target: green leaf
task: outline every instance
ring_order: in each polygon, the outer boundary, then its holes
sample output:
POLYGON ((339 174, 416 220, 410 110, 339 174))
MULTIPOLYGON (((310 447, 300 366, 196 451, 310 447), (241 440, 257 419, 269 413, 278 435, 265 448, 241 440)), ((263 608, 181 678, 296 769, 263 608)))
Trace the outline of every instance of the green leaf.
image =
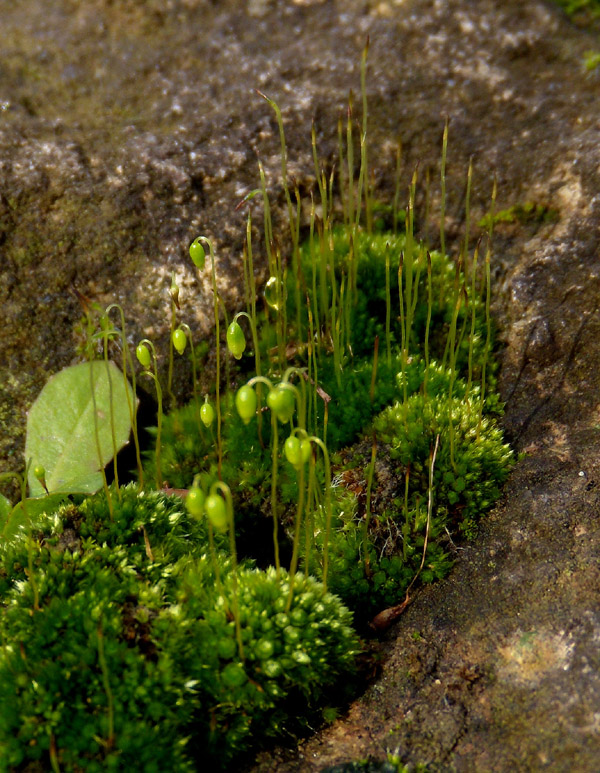
POLYGON ((7 498, 0 494, 0 534, 3 531, 9 519, 12 508, 12 504, 7 498))
POLYGON ((20 532, 28 527, 28 525, 37 520, 44 514, 50 514, 57 510, 59 506, 68 500, 65 494, 55 494, 36 498, 29 498, 25 500, 25 509, 21 500, 13 508, 9 501, 0 496, 0 541, 10 541, 20 532), (5 510, 3 500, 8 504, 8 510, 5 510))
POLYGON ((46 482, 49 492, 70 492, 93 493, 103 485, 101 471, 111 459, 115 447, 117 451, 128 442, 131 426, 128 402, 133 406, 133 392, 121 372, 112 362, 96 361, 83 363, 62 370, 48 381, 28 414, 25 459, 32 459, 28 480, 31 496, 39 496, 45 492, 32 471, 35 466, 42 465, 46 472, 46 482), (97 422, 94 421, 94 397, 95 396, 97 422), (111 424, 114 424, 114 446, 111 424), (101 446, 98 454, 97 440, 101 446))

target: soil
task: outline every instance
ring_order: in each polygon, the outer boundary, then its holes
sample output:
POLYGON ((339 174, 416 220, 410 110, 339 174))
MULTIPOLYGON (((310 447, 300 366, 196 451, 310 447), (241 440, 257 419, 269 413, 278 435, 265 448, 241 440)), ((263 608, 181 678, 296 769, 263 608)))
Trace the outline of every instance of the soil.
MULTIPOLYGON (((466 168, 473 157, 472 224, 488 212, 494 173, 498 183, 497 211, 532 202, 555 216, 524 218, 497 226, 494 243, 495 314, 504 343, 500 381, 508 437, 522 456, 507 486, 503 503, 484 521, 478 541, 464 548, 450 577, 419 592, 385 638, 386 658, 381 675, 339 720, 296 747, 262 753, 252 771, 312 771, 358 758, 384 759, 390 751, 404 762, 446 771, 597 771, 600 752, 600 529, 598 517, 600 414, 600 123, 598 115, 599 71, 585 71, 584 52, 600 48, 598 27, 574 25, 552 2, 509 0, 287 0, 184 0, 53 2, 4 3, 0 73, 0 325, 0 458, 3 469, 21 469, 25 413, 50 374, 76 361, 82 306, 73 288, 102 306, 118 300, 125 308, 132 343, 145 335, 157 341, 166 363, 171 271, 181 284, 185 318, 198 336, 210 332, 210 275, 196 277, 186 256, 188 243, 201 232, 215 241, 220 289, 230 309, 240 304, 239 270, 247 210, 235 205, 258 184, 257 155, 262 159, 272 193, 277 232, 284 234, 278 131, 272 111, 253 89, 260 89, 280 104, 287 132, 290 172, 302 191, 313 183, 309 130, 314 119, 321 156, 330 161, 336 155, 338 115, 345 115, 349 90, 359 91, 360 54, 369 36, 370 160, 378 195, 393 197, 396 144, 403 141, 402 191, 418 162, 420 180, 431 174, 430 220, 422 228, 438 233, 440 146, 446 116, 450 125, 446 230, 448 247, 456 252, 463 229, 466 168)), ((261 210, 253 199, 258 279, 265 277, 260 235, 261 210)), ((175 384, 180 397, 190 388, 185 369, 175 384)), ((472 246, 481 233, 471 225, 472 246)))

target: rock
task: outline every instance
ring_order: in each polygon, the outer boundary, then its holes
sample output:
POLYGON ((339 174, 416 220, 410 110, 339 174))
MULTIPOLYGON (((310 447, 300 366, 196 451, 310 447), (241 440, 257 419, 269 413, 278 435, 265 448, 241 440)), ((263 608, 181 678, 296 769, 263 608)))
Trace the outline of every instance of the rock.
MULTIPOLYGON (((258 185, 257 154, 265 165, 279 234, 285 237, 278 132, 272 111, 253 89, 257 88, 279 102, 286 125, 290 173, 303 191, 311 184, 310 127, 314 116, 322 158, 335 158, 337 117, 346 110, 349 89, 358 94, 360 57, 366 38, 370 38, 368 85, 371 134, 370 158, 378 191, 393 197, 396 141, 403 143, 403 191, 418 161, 420 178, 431 170, 431 233, 437 232, 439 152, 445 117, 450 119, 447 222, 448 246, 455 251, 464 228, 464 191, 468 158, 473 157, 472 225, 488 211, 494 171, 498 182, 497 211, 531 200, 558 211, 558 222, 498 225, 494 247, 495 313, 505 343, 500 384, 507 406, 504 426, 523 457, 507 488, 505 501, 484 524, 480 540, 465 549, 450 578, 421 591, 387 637, 389 656, 382 675, 341 719, 292 752, 280 750, 259 759, 254 771, 314 771, 364 756, 383 761, 387 749, 407 763, 432 762, 436 769, 467 771, 597 771, 600 705, 598 528, 600 350, 598 237, 600 233, 598 75, 583 71, 583 53, 599 46, 594 31, 573 26, 559 9, 541 0, 399 0, 327 2, 178 0, 22 2, 3 9, 3 50, 0 95, 0 323, 0 457, 5 468, 21 469, 25 412, 51 373, 76 360, 82 307, 73 289, 104 306, 116 300, 125 307, 131 342, 147 335, 158 342, 164 368, 169 319, 169 283, 173 270, 181 287, 186 319, 199 336, 210 332, 211 298, 208 272, 198 281, 186 254, 189 241, 201 232, 215 241, 220 289, 231 309, 240 303, 239 270, 247 210, 236 211, 237 202, 258 185)), ((265 277, 260 238, 261 210, 253 200, 258 276, 265 277)), ((190 386, 185 373, 175 385, 180 395, 190 386)))

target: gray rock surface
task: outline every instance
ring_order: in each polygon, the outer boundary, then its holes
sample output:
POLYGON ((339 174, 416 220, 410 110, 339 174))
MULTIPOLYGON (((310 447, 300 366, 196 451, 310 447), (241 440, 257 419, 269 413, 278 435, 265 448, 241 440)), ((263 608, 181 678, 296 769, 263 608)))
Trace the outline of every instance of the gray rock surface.
MULTIPOLYGON (((0 51, 0 451, 2 468, 22 468, 24 414, 50 374, 75 360, 81 307, 71 287, 104 305, 117 300, 126 307, 132 341, 145 335, 157 340, 165 357, 170 271, 178 274, 189 323, 202 334, 210 330, 208 275, 197 292, 186 252, 189 241, 200 232, 215 240, 222 293, 232 307, 239 303, 239 270, 245 215, 234 207, 257 183, 257 153, 266 166, 276 212, 282 213, 277 129, 272 113, 252 89, 258 88, 281 104, 287 130, 291 171, 302 188, 311 182, 310 124, 315 117, 322 156, 334 158, 337 115, 344 111, 349 89, 358 92, 360 53, 370 35, 368 92, 371 117, 371 161, 382 196, 393 190, 394 144, 403 139, 405 183, 417 162, 436 179, 444 117, 450 117, 448 244, 454 249, 463 224, 465 176, 469 156, 474 158, 473 222, 488 210, 493 171, 498 178, 498 209, 533 200, 558 212, 558 222, 500 225, 495 242, 496 315, 505 341, 500 387, 507 402, 505 427, 523 458, 511 478, 504 503, 487 519, 478 542, 465 549, 449 579, 421 591, 387 638, 388 657, 380 678, 351 706, 347 716, 291 751, 280 750, 259 758, 258 771, 316 771, 328 764, 395 751, 404 762, 428 762, 439 771, 598 771, 600 754, 600 539, 598 513, 600 398, 600 184, 599 75, 583 71, 583 52, 600 47, 597 31, 575 28, 555 6, 536 0, 478 0, 287 1, 109 0, 38 2, 3 3, 0 51)), ((432 221, 439 210, 439 194, 432 184, 432 221)))

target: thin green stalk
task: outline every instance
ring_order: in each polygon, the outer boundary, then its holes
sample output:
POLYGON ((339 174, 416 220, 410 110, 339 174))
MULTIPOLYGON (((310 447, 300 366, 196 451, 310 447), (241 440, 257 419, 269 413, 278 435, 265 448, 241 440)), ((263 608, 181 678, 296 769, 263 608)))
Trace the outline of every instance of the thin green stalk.
POLYGON ((155 480, 157 488, 161 490, 163 483, 161 465, 161 448, 163 408, 162 390, 158 375, 158 368, 156 351, 152 342, 148 339, 143 339, 138 346, 147 344, 151 348, 154 373, 145 367, 143 373, 149 376, 154 380, 157 398, 157 432, 155 444, 155 459, 156 473, 155 480))
MULTIPOLYGON (((272 462, 271 485, 271 507, 273 523, 273 535, 274 557, 277 577, 279 580, 280 574, 280 561, 278 537, 277 489, 278 463, 278 431, 277 418, 274 412, 271 410, 271 450, 272 462)), ((263 376, 255 376, 247 382, 248 386, 253 386, 259 383, 265 384, 269 390, 273 389, 273 383, 267 378, 263 376)))
POLYGON ((348 179, 348 217, 349 227, 353 228, 355 216, 354 209, 355 205, 354 198, 354 156, 353 139, 352 124, 353 102, 353 95, 350 91, 347 114, 346 135, 347 169, 348 179))
POLYGON ((235 529, 232 496, 229 486, 222 481, 215 481, 210 488, 210 494, 216 493, 217 489, 221 491, 224 497, 226 505, 227 518, 229 538, 229 546, 230 554, 233 566, 232 577, 233 603, 233 614, 235 623, 236 637, 240 659, 244 662, 244 649, 242 640, 238 593, 238 566, 235 536, 235 529))
POLYGON ((310 555, 312 546, 314 539, 314 525, 313 502, 315 490, 315 459, 312 453, 309 459, 309 473, 307 497, 307 516, 305 528, 305 557, 304 561, 305 577, 308 577, 310 569, 310 555))
POLYGON ((478 260, 479 242, 475 248, 471 268, 471 284, 470 293, 471 315, 471 322, 469 338, 468 363, 468 374, 466 395, 469 396, 472 383, 473 371, 473 351, 475 334, 476 312, 476 273, 478 260))
POLYGON ((402 148, 401 141, 399 138, 396 153, 395 182, 395 190, 393 204, 393 234, 397 236, 399 215, 399 202, 401 186, 400 187, 401 169, 401 158, 402 148))
MULTIPOLYGON (((340 355, 339 332, 339 323, 337 305, 338 301, 337 294, 337 290, 334 267, 331 267, 331 289, 332 293, 330 311, 330 323, 331 337, 333 349, 334 365, 334 370, 338 387, 341 387, 341 366, 340 355)), ((342 276, 341 286, 343 289, 344 279, 342 276)), ((340 296, 340 304, 341 302, 341 294, 340 296)))
POLYGON ((122 354, 122 370, 129 415, 132 428, 136 457, 136 463, 138 475, 138 484, 140 489, 143 489, 144 480, 143 467, 141 459, 141 453, 137 425, 137 399, 135 370, 126 335, 125 315, 122 308, 118 303, 113 303, 108 306, 105 313, 108 316, 113 308, 117 309, 120 316, 121 326, 120 330, 122 354), (127 374, 129 368, 133 397, 132 401, 127 382, 127 374))
POLYGON ((316 179, 321 200, 322 216, 323 222, 328 222, 329 218, 329 202, 325 175, 320 166, 318 156, 316 144, 316 134, 314 120, 312 124, 311 134, 313 161, 316 179))
POLYGON ((443 135, 442 148, 441 171, 441 177, 440 232, 440 247, 442 255, 446 255, 445 246, 445 221, 446 199, 446 160, 447 154, 448 128, 449 122, 447 117, 446 120, 443 135))
MULTIPOLYGON (((453 312, 458 303, 461 290, 461 279, 463 271, 462 255, 459 255, 457 262, 456 260, 453 284, 452 297, 452 306, 453 312)), ((442 360, 442 366, 445 367, 451 354, 450 333, 447 338, 442 360)))
POLYGON ((407 386, 407 358, 405 355, 407 348, 406 325, 406 319, 404 309, 403 272, 404 261, 402 254, 399 261, 398 274, 399 304, 400 308, 401 349, 400 365, 403 389, 404 420, 406 424, 407 410, 407 401, 408 397, 407 386))
POLYGON ((325 469, 325 510, 326 514, 325 537, 323 553, 323 585, 326 592, 327 589, 327 580, 329 561, 329 546, 331 530, 332 513, 331 494, 332 481, 330 461, 328 451, 325 442, 316 436, 311 436, 308 440, 320 448, 323 454, 325 469))
POLYGON ((486 295, 485 305, 486 323, 486 338, 481 373, 481 390, 480 399, 479 418, 477 430, 477 438, 479 439, 482 422, 483 408, 485 399, 486 387, 486 372, 487 362, 491 345, 491 316, 490 312, 491 292, 491 281, 490 266, 495 210, 497 190, 497 183, 496 176, 494 175, 492 192, 488 236, 488 241, 485 258, 485 273, 486 295))
POLYGON ((346 193, 345 168, 345 158, 343 148, 343 123, 341 115, 338 120, 338 146, 339 168, 339 190, 340 198, 344 220, 346 227, 350 228, 351 224, 349 209, 349 205, 346 193))
POLYGON ((243 270, 244 292, 244 299, 245 307, 249 315, 251 314, 250 286, 248 258, 248 251, 247 244, 244 244, 242 251, 242 264, 243 270))
MULTIPOLYGON (((119 484, 117 457, 118 448, 117 446, 115 424, 113 390, 112 381, 108 353, 108 339, 111 332, 108 328, 110 324, 108 316, 104 316, 106 327, 102 332, 103 344, 103 354, 106 370, 109 394, 109 408, 110 418, 111 438, 113 453, 112 457, 113 463, 113 471, 116 493, 117 491, 117 497, 121 502, 121 494, 119 484)), ((128 391, 126 385, 126 392, 128 391)))
POLYGON ((409 510, 408 506, 409 502, 409 491, 410 469, 410 465, 407 465, 405 469, 405 480, 404 505, 403 505, 405 521, 403 529, 403 558, 406 562, 408 555, 408 545, 410 530, 409 510))
POLYGON ((465 237, 463 247, 463 262, 466 269, 468 257, 470 229, 470 203, 472 180, 472 176, 473 168, 472 159, 470 157, 467 175, 466 199, 465 202, 465 237))
POLYGON ((259 92, 257 93, 266 100, 275 113, 279 131, 281 152, 281 175, 288 213, 289 224, 292 243, 292 268, 294 279, 294 285, 296 309, 296 329, 300 331, 300 301, 301 297, 300 292, 299 269, 299 215, 300 201, 297 194, 298 209, 295 215, 288 184, 287 165, 287 150, 285 136, 281 111, 277 104, 263 93, 259 92))
POLYGON ((208 247, 211 260, 211 273, 213 293, 213 308, 215 323, 216 347, 216 378, 215 382, 216 392, 217 434, 217 447, 218 475, 220 480, 222 473, 222 417, 220 393, 220 329, 218 307, 219 298, 216 277, 216 260, 214 250, 212 243, 208 238, 201 236, 198 241, 204 242, 208 247))
POLYGON ((184 330, 189 341, 190 347, 190 356, 192 364, 193 393, 194 401, 199 407, 199 397, 197 387, 197 363, 192 333, 191 328, 185 323, 181 323, 180 328, 184 330))
POLYGON ((456 337, 457 321, 461 304, 462 292, 455 302, 449 334, 450 369, 449 392, 449 411, 448 415, 449 427, 450 455, 451 466, 455 468, 454 448, 455 444, 452 410, 453 390, 456 377, 456 356, 457 352, 456 337))
MULTIPOLYGON (((324 232, 324 224, 318 224, 319 246, 319 279, 320 301, 320 313, 321 313, 324 327, 328 326, 327 312, 329 308, 329 301, 328 266, 330 259, 333 263, 333 256, 330 252, 329 247, 329 243, 324 232)), ((335 294, 335 267, 331 265, 332 281, 332 299, 335 294)))
POLYGON ((271 506, 273 522, 273 535, 274 555, 277 579, 279 579, 280 575, 280 562, 278 536, 277 490, 278 458, 278 431, 277 418, 275 414, 271 412, 272 459, 271 486, 271 506))
MULTIPOLYGON (((246 233, 247 254, 248 272, 249 312, 255 352, 255 358, 256 370, 257 376, 261 374, 260 348, 258 343, 256 305, 256 287, 254 273, 252 243, 252 227, 251 214, 249 211, 247 220, 246 233)), ((262 447, 262 414, 260 409, 262 404, 262 386, 259 384, 257 389, 258 411, 257 419, 259 439, 262 447)))
POLYGON ((386 303, 386 320, 385 324, 386 338, 386 349, 387 363, 388 367, 391 367, 391 302, 390 279, 390 247, 389 243, 386 243, 385 254, 385 281, 386 303))
POLYGON ((354 249, 354 241, 351 237, 349 255, 349 269, 345 292, 341 292, 340 301, 341 305, 340 310, 343 314, 342 320, 343 324, 343 328, 341 336, 341 345, 342 349, 340 353, 343 359, 344 352, 350 352, 351 348, 351 314, 353 302, 353 282, 352 275, 354 274, 356 261, 354 249))
POLYGON ((252 227, 251 214, 249 211, 247 220, 246 233, 247 254, 248 268, 249 291, 250 307, 249 312, 255 328, 256 328, 256 291, 253 262, 252 239, 252 227))
POLYGON ((186 323, 180 323, 179 327, 184 331, 189 342, 190 348, 190 356, 192 364, 192 377, 193 399, 196 410, 196 419, 200 436, 204 438, 204 428, 200 413, 201 406, 200 395, 198 394, 197 381, 197 363, 193 337, 191 329, 186 323))
POLYGON ((176 404, 175 396, 172 390, 173 374, 174 356, 173 333, 177 326, 176 313, 177 315, 179 289, 176 283, 175 274, 173 271, 170 290, 171 306, 169 340, 169 357, 168 364, 167 391, 171 408, 173 409, 176 404))
POLYGON ((430 531, 430 527, 433 511, 433 503, 434 493, 433 482, 434 468, 439 445, 439 433, 436 437, 434 447, 430 452, 429 463, 428 501, 426 528, 423 550, 420 566, 415 575, 412 579, 406 591, 406 598, 408 599, 410 591, 420 574, 424 566, 430 531))
POLYGON ((409 354, 411 332, 417 294, 417 286, 415 280, 414 239, 414 209, 417 173, 415 169, 409 189, 409 202, 407 216, 407 223, 404 264, 405 288, 405 293, 404 298, 406 307, 405 316, 406 333, 405 340, 405 351, 404 355, 407 359, 409 354))
MULTIPOLYGON (((369 38, 368 38, 362 54, 361 61, 361 85, 362 107, 362 126, 361 149, 361 174, 364 179, 366 231, 371 234, 373 229, 372 204, 372 198, 368 172, 368 158, 367 154, 368 140, 368 112, 366 82, 366 75, 367 61, 369 46, 369 38)), ((354 284, 354 289, 356 292, 356 287, 354 284)))
POLYGON ((491 317, 490 308, 491 286, 490 266, 491 248, 489 240, 486 252, 485 259, 486 293, 485 307, 486 325, 486 339, 481 370, 481 389, 480 400, 479 417, 477 429, 477 439, 479 439, 482 422, 483 408, 485 400, 486 388, 486 373, 487 363, 491 346, 491 317))
MULTIPOLYGON (((313 316, 316 323, 317 335, 319 346, 320 342, 319 304, 317 292, 317 264, 315 246, 315 223, 316 215, 314 198, 311 192, 311 207, 309 229, 309 233, 308 248, 310 252, 311 276, 311 296, 306 296, 306 306, 308 315, 313 316), (312 311, 311 308, 311 297, 312 299, 312 311)), ((312 341, 312 332, 310 340, 312 341)))
POLYGON ((103 486, 109 510, 110 519, 114 520, 114 509, 105 471, 99 435, 98 418, 98 413, 95 390, 94 377, 93 372, 95 361, 91 361, 89 370, 90 378, 90 385, 93 413, 95 442, 99 468, 101 472, 103 482, 103 486))
POLYGON ((425 246, 429 249, 430 244, 429 233, 430 205, 430 179, 431 175, 430 168, 427 166, 425 177, 425 203, 424 226, 424 236, 425 246))
POLYGON ((423 384, 424 394, 427 395, 427 389, 430 363, 429 348, 429 340, 432 312, 432 266, 430 253, 427 250, 427 315, 424 342, 425 371, 423 384))
POLYGON ((100 665, 102 676, 102 682, 107 700, 108 737, 105 746, 109 749, 113 748, 115 735, 114 730, 114 699, 109 680, 109 674, 104 651, 104 637, 101 623, 99 623, 97 629, 98 651, 98 660, 100 665))
POLYGON ((368 562, 369 555, 368 551, 369 541, 368 536, 371 517, 371 502, 377 450, 377 440, 374 432, 372 441, 371 458, 367 473, 366 509, 363 527, 363 551, 364 561, 368 562))
POLYGON ((58 758, 56 746, 56 741, 53 733, 50 733, 49 746, 49 751, 50 761, 53 773, 61 773, 58 758))
POLYGON ((218 560, 214 539, 214 530, 212 524, 209 519, 207 519, 208 525, 209 549, 211 560, 215 573, 215 582, 218 594, 224 597, 224 592, 222 584, 219 559, 218 560))
POLYGON ((375 395, 375 391, 377 376, 378 363, 379 341, 379 337, 380 336, 376 335, 374 345, 373 362, 371 380, 369 394, 369 399, 372 405, 375 395))
POLYGON ((318 395, 317 391, 318 377, 318 364, 313 321, 310 308, 308 308, 309 341, 308 356, 308 373, 309 381, 313 386, 313 403, 314 419, 313 428, 316 433, 318 421, 318 395))
POLYGON ((270 205, 267 193, 265 173, 262 163, 258 161, 261 185, 261 189, 263 201, 264 225, 264 233, 265 245, 267 253, 269 272, 271 276, 275 276, 277 272, 277 268, 273 256, 273 246, 274 242, 270 209, 270 205))
POLYGON ((304 462, 297 469, 298 498, 296 508, 292 555, 289 572, 290 584, 290 588, 285 610, 286 614, 290 610, 293 598, 294 582, 294 578, 297 570, 299 553, 299 548, 302 519, 305 503, 305 477, 304 462))

